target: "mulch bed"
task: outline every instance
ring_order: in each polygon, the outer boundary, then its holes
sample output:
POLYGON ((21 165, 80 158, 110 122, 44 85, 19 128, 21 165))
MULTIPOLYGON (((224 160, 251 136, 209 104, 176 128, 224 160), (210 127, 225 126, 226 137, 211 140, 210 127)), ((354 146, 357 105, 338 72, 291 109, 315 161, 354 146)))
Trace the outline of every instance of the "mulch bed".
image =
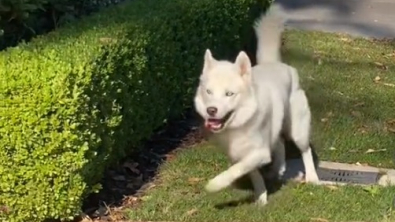
POLYGON ((123 209, 132 207, 140 202, 140 198, 145 191, 155 186, 155 177, 159 166, 165 161, 170 161, 174 156, 175 150, 192 146, 204 140, 205 136, 197 116, 192 110, 189 110, 182 118, 170 121, 168 124, 156 132, 149 140, 145 142, 139 153, 135 153, 131 155, 124 160, 119 165, 112 167, 106 171, 102 181, 103 189, 97 194, 93 194, 87 198, 83 208, 85 214, 75 220, 77 221, 117 221, 124 220, 123 209))

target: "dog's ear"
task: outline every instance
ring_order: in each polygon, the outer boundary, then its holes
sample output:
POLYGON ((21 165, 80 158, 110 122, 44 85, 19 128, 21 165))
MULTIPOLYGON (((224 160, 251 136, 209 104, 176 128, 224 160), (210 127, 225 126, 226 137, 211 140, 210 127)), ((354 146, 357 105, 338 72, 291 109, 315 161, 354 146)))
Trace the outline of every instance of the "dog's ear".
POLYGON ((252 69, 251 62, 247 54, 243 51, 241 51, 238 55, 236 59, 235 63, 239 69, 240 73, 241 76, 244 77, 250 78, 251 70, 252 69))
POLYGON ((215 62, 215 60, 212 55, 211 51, 208 49, 207 48, 204 56, 204 62, 203 73, 205 73, 210 69, 212 68, 215 62))

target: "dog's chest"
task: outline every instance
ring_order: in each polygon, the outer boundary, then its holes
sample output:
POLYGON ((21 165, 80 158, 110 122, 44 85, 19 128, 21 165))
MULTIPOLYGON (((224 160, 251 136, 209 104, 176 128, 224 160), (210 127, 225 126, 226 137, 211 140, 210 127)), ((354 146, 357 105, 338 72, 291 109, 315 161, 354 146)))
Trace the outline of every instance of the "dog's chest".
POLYGON ((250 137, 243 135, 245 136, 227 135, 220 135, 222 136, 218 136, 217 141, 218 141, 221 148, 226 153, 228 157, 233 163, 238 162, 254 149, 255 149, 257 144, 256 143, 257 141, 254 142, 250 137))

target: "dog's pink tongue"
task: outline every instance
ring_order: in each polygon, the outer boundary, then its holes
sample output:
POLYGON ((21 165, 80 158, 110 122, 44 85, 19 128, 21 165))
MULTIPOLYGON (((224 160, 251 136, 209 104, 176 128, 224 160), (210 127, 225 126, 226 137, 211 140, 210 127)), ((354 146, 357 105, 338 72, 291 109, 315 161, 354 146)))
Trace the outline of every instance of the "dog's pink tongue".
POLYGON ((205 124, 206 128, 211 129, 217 129, 221 127, 221 121, 219 120, 214 119, 210 119, 206 121, 205 124))

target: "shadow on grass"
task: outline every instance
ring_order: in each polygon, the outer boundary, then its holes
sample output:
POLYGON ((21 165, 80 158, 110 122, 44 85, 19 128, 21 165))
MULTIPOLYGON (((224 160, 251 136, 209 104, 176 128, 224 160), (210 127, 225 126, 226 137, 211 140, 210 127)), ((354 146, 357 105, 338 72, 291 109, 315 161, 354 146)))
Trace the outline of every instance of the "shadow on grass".
MULTIPOLYGON (((237 207, 241 205, 249 204, 253 204, 255 200, 253 195, 249 195, 251 196, 244 197, 239 199, 233 200, 215 205, 215 208, 220 210, 221 209, 237 207)), ((268 193, 269 196, 277 192, 284 186, 287 184, 285 181, 283 181, 275 179, 270 179, 272 180, 265 179, 265 183, 268 193)), ((236 189, 247 190, 252 190, 252 185, 247 177, 245 176, 237 181, 235 185, 236 189)), ((263 173, 263 169, 261 172, 263 173)))
POLYGON ((200 142, 203 138, 198 128, 199 121, 197 119, 195 114, 192 110, 188 110, 181 118, 172 120, 167 124, 156 131, 150 139, 144 142, 138 150, 122 160, 117 164, 107 170, 101 182, 103 187, 99 193, 90 195, 86 200, 83 208, 84 212, 94 218, 106 216, 107 212, 99 210, 106 207, 116 208, 120 206, 127 205, 130 197, 142 195, 145 190, 150 187, 151 183, 158 172, 158 168, 164 161, 173 159, 171 152, 178 148, 188 147, 196 143, 200 142))
MULTIPOLYGON (((283 186, 287 185, 288 181, 284 180, 264 178, 265 172, 270 171, 271 163, 260 168, 261 175, 262 175, 265 181, 266 188, 269 196, 281 190, 283 186)), ((243 198, 222 203, 216 205, 215 208, 220 209, 237 207, 238 206, 247 204, 251 204, 255 201, 253 195, 243 198)), ((301 153, 299 149, 293 141, 287 139, 285 140, 286 158, 287 160, 296 159, 301 159, 301 153)), ((253 191, 253 186, 250 179, 247 174, 234 182, 233 188, 240 190, 249 191, 253 191)), ((287 166, 285 174, 285 178, 296 178, 299 176, 299 172, 305 172, 303 164, 296 166, 293 164, 287 166)), ((310 146, 312 149, 313 158, 316 169, 318 168, 319 162, 319 158, 316 151, 316 147, 310 142, 310 146)))
POLYGON ((227 208, 232 208, 237 207, 243 205, 252 204, 254 201, 254 199, 252 195, 250 196, 245 197, 235 200, 233 200, 226 202, 218 204, 217 203, 214 207, 219 210, 221 210, 227 208))

